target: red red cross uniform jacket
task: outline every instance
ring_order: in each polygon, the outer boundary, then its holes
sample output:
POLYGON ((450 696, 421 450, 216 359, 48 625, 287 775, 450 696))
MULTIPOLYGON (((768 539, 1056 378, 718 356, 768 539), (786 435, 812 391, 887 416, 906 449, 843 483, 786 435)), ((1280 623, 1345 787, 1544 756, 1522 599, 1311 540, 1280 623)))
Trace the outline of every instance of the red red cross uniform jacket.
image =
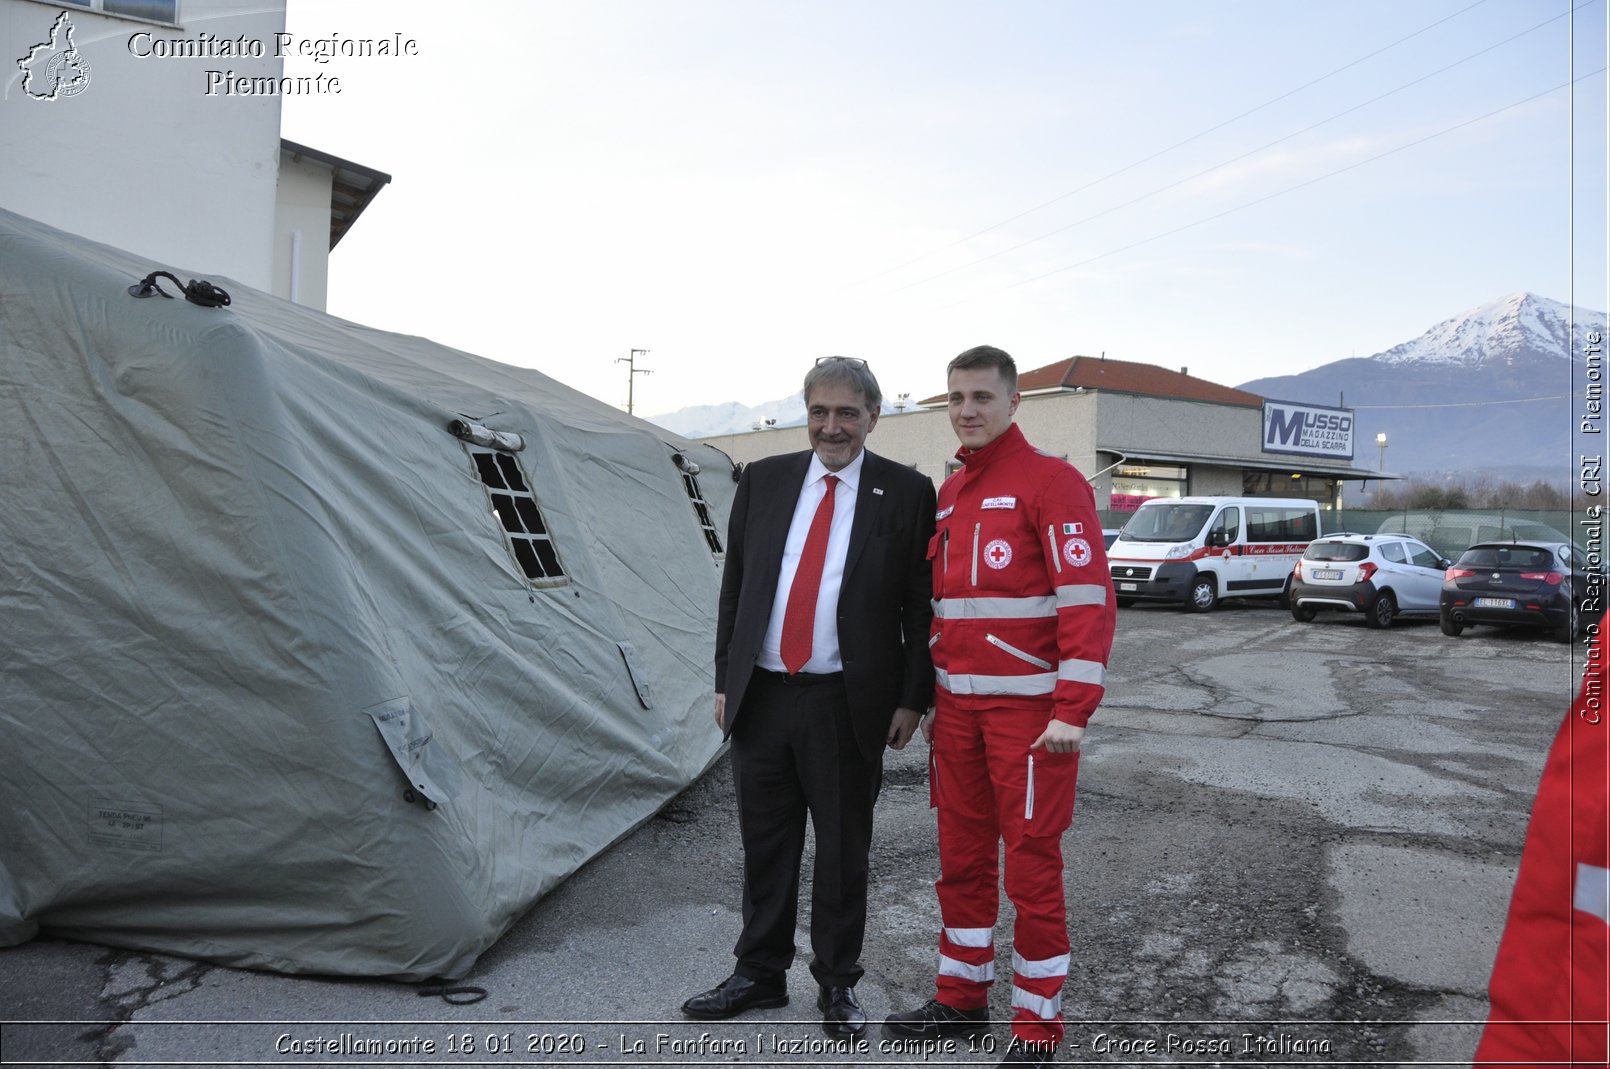
POLYGON ((1045 709, 1049 700, 1054 718, 1085 727, 1101 699, 1115 621, 1111 582, 1090 484, 1071 464, 1033 449, 1015 424, 983 449, 958 454, 964 467, 941 486, 932 548, 935 610, 930 644, 939 687, 959 704, 971 708, 1045 709))
POLYGON ((937 679, 931 786, 938 812, 941 876, 937 884, 943 921, 936 997, 964 1010, 986 1006, 994 967, 993 933, 998 907, 998 844, 1005 843, 1006 884, 1016 909, 1012 1003, 1014 1036, 1035 1044, 1062 1041, 1061 991, 1068 969, 1069 945, 1062 875, 1061 836, 1071 823, 1079 754, 1029 750, 1052 717, 1083 728, 1101 700, 1115 621, 1114 600, 1091 487, 1072 465, 1031 448, 1015 424, 983 449, 958 454, 964 468, 945 482, 939 495, 935 538, 930 546, 936 602, 930 645, 937 679))
POLYGON ((1607 993, 1610 989, 1610 775, 1610 695, 1605 694, 1606 651, 1598 638, 1590 645, 1580 693, 1551 746, 1537 794, 1507 920, 1490 982, 1491 1013, 1475 1057, 1477 1065, 1607 1065, 1607 993))

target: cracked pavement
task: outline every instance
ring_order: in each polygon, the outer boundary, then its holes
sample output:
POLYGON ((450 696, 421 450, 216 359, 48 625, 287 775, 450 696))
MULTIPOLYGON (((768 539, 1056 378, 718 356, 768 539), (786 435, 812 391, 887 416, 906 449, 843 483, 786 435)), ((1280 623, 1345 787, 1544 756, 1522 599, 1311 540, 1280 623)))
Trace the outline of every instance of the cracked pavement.
MULTIPOLYGON (((1543 756, 1573 692, 1582 651, 1537 637, 1478 628, 1450 640, 1429 620, 1373 632, 1358 619, 1328 615, 1302 625, 1274 606, 1231 601, 1207 616, 1148 606, 1121 610, 1107 697, 1087 736, 1075 821, 1065 844, 1073 971, 1063 999, 1070 1037, 1062 1061, 1147 1063, 1241 1061, 1389 1064, 1468 1060, 1486 1010, 1485 989, 1543 756)), ((906 1061, 913 1052, 880 1048, 875 1023, 863 1047, 791 1054, 789 1044, 820 1044, 804 960, 792 972, 794 1004, 720 1024, 682 1022, 676 1007, 729 973, 739 921, 737 832, 725 759, 670 807, 542 901, 482 958, 467 981, 488 989, 486 1000, 460 1007, 391 982, 279 976, 47 937, 0 952, 0 1062, 69 1061, 78 1064, 378 1064, 340 1045, 431 1039, 434 1054, 390 1053, 381 1064, 645 1064, 716 1061, 803 1065, 906 1061), (583 1036, 583 1051, 552 1049, 568 1036, 583 1036), (448 1049, 470 1035, 479 1052, 448 1049)), ((931 996, 937 919, 934 827, 926 790, 926 745, 889 755, 876 840, 862 1001, 873 1021, 931 996)), ((996 1025, 996 1049, 955 1047, 922 1052, 922 1062, 995 1064, 1007 1029, 996 1025)), ((996 975, 1010 975, 1009 906, 1003 902, 996 975)), ((994 1017, 1009 1017, 1009 983, 994 987, 994 1017)))

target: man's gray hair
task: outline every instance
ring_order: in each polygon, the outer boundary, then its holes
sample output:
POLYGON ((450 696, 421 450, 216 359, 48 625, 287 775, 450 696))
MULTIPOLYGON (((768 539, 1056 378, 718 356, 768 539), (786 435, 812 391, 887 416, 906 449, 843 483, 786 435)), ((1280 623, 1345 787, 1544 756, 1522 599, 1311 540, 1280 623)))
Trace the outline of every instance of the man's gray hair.
POLYGON ((848 386, 861 394, 868 412, 877 412, 881 410, 882 395, 877 380, 864 360, 839 356, 831 356, 819 359, 805 377, 803 385, 803 398, 808 407, 814 389, 825 384, 838 384, 848 386))

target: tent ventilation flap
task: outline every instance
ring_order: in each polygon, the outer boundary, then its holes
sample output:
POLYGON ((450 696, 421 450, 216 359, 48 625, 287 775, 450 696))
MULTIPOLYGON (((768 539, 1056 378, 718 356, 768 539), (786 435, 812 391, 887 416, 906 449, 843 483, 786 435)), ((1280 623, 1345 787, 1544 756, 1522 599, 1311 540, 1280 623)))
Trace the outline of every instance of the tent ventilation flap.
POLYGON ((525 443, 522 435, 514 432, 494 430, 482 424, 466 418, 452 420, 448 425, 448 430, 461 440, 486 448, 507 452, 518 452, 524 449, 525 443))

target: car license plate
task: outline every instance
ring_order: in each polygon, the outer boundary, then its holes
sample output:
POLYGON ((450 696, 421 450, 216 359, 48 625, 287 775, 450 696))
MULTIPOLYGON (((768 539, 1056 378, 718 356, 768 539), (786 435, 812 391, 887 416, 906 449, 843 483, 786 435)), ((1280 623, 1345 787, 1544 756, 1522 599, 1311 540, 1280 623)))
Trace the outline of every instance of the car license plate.
POLYGON ((1118 583, 1118 589, 1121 591, 1134 591, 1138 589, 1137 583, 1124 582, 1118 583))
POLYGON ((1341 571, 1336 569, 1315 569, 1312 573, 1312 577, 1317 580, 1340 580, 1342 576, 1341 571))
POLYGON ((1473 602, 1474 607, 1479 608, 1511 609, 1515 607, 1514 599, 1489 597, 1476 597, 1473 602))

